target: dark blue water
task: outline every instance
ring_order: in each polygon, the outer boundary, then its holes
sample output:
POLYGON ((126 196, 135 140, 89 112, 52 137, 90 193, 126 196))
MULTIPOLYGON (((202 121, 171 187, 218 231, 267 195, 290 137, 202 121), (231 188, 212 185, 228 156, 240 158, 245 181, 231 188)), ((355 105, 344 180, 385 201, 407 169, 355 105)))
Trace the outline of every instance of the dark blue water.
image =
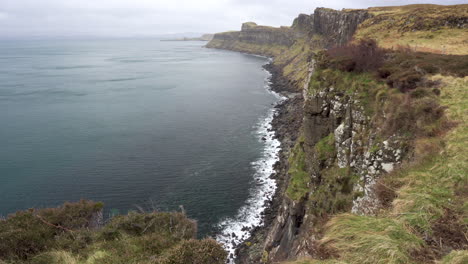
POLYGON ((6 215, 17 210, 33 207, 48 207, 83 198, 105 202, 107 213, 118 211, 124 213, 137 207, 175 210, 182 204, 190 217, 198 220, 201 235, 210 234, 221 219, 234 216, 249 196, 254 170, 251 163, 260 158, 264 145, 256 133, 259 124, 267 115, 276 98, 264 89, 266 73, 262 69, 265 59, 237 53, 202 48, 203 42, 161 42, 157 40, 124 40, 50 41, 3 41, 0 45, 0 215, 6 215))

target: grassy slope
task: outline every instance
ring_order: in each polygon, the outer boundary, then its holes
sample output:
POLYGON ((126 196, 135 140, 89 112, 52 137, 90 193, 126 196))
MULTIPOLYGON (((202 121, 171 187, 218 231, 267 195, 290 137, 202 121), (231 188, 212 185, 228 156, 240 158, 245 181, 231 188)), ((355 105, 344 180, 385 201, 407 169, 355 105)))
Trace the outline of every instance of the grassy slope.
MULTIPOLYGON (((468 187, 468 156, 465 152, 468 147, 468 129, 466 125, 468 120, 468 77, 459 78, 436 75, 432 79, 442 81, 444 85, 441 96, 441 103, 448 107, 447 111, 448 117, 458 125, 441 138, 440 148, 435 148, 436 152, 430 151, 423 159, 392 175, 392 181, 397 181, 404 185, 397 191, 398 197, 393 201, 393 206, 376 216, 361 216, 349 214, 343 214, 333 217, 327 225, 325 235, 321 243, 336 252, 334 259, 324 261, 314 260, 305 260, 294 262, 295 264, 304 263, 357 263, 425 263, 425 259, 418 259, 417 255, 425 254, 423 237, 431 237, 436 230, 436 224, 438 220, 443 218, 448 210, 455 212, 456 218, 454 223, 457 227, 459 232, 466 232, 468 223, 467 212, 468 204, 466 191, 468 187)), ((442 259, 440 263, 468 263, 468 250, 459 250, 451 252, 442 259)), ((429 147, 424 139, 417 143, 423 148, 429 147)))
POLYGON ((355 38, 370 38, 377 39, 380 45, 386 48, 396 48, 398 45, 409 46, 418 51, 423 51, 448 54, 468 54, 468 30, 465 28, 457 28, 455 20, 466 18, 468 13, 468 5, 445 6, 431 5, 408 5, 410 6, 388 7, 382 7, 368 8, 374 17, 364 22, 359 28, 355 38), (444 25, 447 21, 448 26, 444 25))

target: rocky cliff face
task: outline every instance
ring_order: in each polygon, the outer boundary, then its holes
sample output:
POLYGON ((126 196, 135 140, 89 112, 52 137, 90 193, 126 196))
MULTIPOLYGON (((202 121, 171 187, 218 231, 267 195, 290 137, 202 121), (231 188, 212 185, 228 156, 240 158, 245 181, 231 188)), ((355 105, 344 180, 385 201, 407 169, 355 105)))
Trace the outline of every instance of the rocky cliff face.
POLYGON ((283 27, 277 28, 264 26, 260 26, 252 22, 244 23, 240 31, 227 32, 215 34, 212 41, 206 46, 209 48, 217 48, 266 55, 271 56, 278 55, 279 49, 291 47, 298 38, 310 38, 314 36, 319 36, 323 37, 325 46, 342 45, 349 41, 360 23, 370 17, 370 14, 365 10, 338 11, 324 8, 317 8, 314 13, 310 15, 302 14, 295 19, 291 27, 283 27), (265 46, 275 46, 275 50, 265 49, 265 46))
POLYGON ((339 11, 323 8, 317 8, 312 15, 301 14, 294 20, 292 28, 297 31, 305 34, 309 36, 318 35, 322 36, 325 40, 326 46, 342 45, 346 43, 351 39, 359 24, 371 17, 367 10, 359 10, 339 11))
MULTIPOLYGON (((306 190, 300 198, 292 198, 285 189, 290 187, 284 187, 281 194, 281 203, 277 206, 276 216, 262 233, 257 233, 252 240, 253 246, 241 249, 240 263, 276 262, 298 257, 311 256, 317 257, 321 254, 315 244, 320 237, 320 224, 326 215, 349 211, 358 214, 373 215, 381 206, 374 189, 376 182, 380 176, 391 171, 400 164, 406 152, 404 142, 396 135, 378 139, 379 129, 372 125, 372 121, 357 93, 346 93, 335 86, 335 81, 324 75, 320 75, 323 80, 319 88, 313 88, 309 85, 316 63, 312 60, 309 69, 310 73, 307 83, 303 89, 302 120, 301 130, 302 138, 297 144, 305 156, 305 166, 304 173, 308 174, 306 190), (330 148, 323 150, 321 146, 330 148)), ((291 168, 293 162, 289 153, 289 160, 282 173, 291 185, 291 168)))
POLYGON ((327 40, 327 46, 342 45, 346 43, 351 39, 359 24, 370 17, 370 15, 367 10, 361 10, 339 11, 322 8, 315 9, 313 16, 313 33, 323 35, 327 40))

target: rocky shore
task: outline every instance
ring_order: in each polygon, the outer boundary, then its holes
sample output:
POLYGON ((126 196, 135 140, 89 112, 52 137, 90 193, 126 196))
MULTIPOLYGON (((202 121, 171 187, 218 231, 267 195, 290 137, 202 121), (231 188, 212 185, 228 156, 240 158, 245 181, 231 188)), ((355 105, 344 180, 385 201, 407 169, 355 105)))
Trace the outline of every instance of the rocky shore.
POLYGON ((279 153, 279 160, 274 166, 275 173, 270 176, 277 181, 277 188, 273 199, 264 207, 266 208, 263 215, 264 219, 264 224, 253 229, 250 238, 240 245, 238 247, 236 251, 236 263, 251 263, 251 252, 259 251, 257 255, 262 255, 263 249, 254 247, 261 247, 262 243, 276 216, 283 199, 288 181, 288 161, 289 153, 295 142, 298 136, 302 120, 302 112, 303 102, 302 93, 297 93, 296 90, 281 73, 281 69, 270 62, 263 67, 271 73, 271 80, 270 89, 280 94, 288 99, 280 103, 275 107, 277 111, 272 123, 272 128, 275 132, 276 137, 281 143, 281 149, 279 153))

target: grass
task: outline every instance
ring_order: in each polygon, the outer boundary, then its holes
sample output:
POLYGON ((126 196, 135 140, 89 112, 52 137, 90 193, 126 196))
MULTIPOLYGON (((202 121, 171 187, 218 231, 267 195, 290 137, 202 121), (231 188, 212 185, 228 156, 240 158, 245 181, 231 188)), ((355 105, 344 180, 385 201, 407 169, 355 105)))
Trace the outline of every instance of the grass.
POLYGON ((274 64, 283 68, 283 74, 287 79, 292 81, 295 85, 293 86, 303 88, 309 74, 309 63, 314 53, 318 52, 324 45, 323 38, 319 35, 315 35, 310 39, 297 39, 295 43, 289 48, 275 57, 274 64))
POLYGON ((396 220, 387 218, 370 217, 347 214, 342 214, 331 219, 327 226, 327 231, 322 241, 326 245, 337 250, 341 260, 350 263, 386 264, 397 263, 411 263, 411 259, 410 255, 411 251, 419 249, 423 243, 422 239, 413 234, 400 222, 396 220))
POLYGON ((353 186, 357 183, 358 177, 351 172, 350 168, 340 168, 335 165, 329 168, 327 168, 321 171, 321 178, 319 183, 315 184, 316 187, 311 192, 309 197, 310 211, 313 215, 323 217, 334 214, 347 211, 351 209, 353 199, 360 194, 353 191, 353 186))
POLYGON ((381 106, 382 94, 388 90, 387 86, 383 82, 379 81, 370 73, 364 72, 365 73, 346 72, 330 69, 317 69, 314 73, 309 84, 308 93, 313 94, 320 91, 325 87, 332 87, 335 89, 329 92, 330 99, 337 95, 346 95, 352 97, 360 102, 360 105, 363 106, 368 116, 372 116, 375 111, 381 106))
POLYGON ((326 137, 323 138, 314 146, 317 157, 320 161, 324 161, 333 158, 335 155, 335 138, 333 132, 326 137))
POLYGON ((303 147, 304 138, 303 140, 302 136, 298 141, 295 146, 292 150, 288 161, 289 163, 289 168, 288 172, 290 176, 290 180, 286 192, 287 195, 290 199, 298 201, 306 196, 309 190, 310 176, 307 172, 305 162, 305 153, 303 147))
POLYGON ((346 264, 346 263, 341 261, 335 260, 324 260, 308 259, 304 258, 304 259, 288 262, 284 262, 283 264, 346 264))
POLYGON ((466 44, 468 40, 468 36, 465 28, 458 28, 458 24, 465 18, 468 11, 468 5, 443 6, 437 5, 408 5, 410 6, 388 7, 381 7, 369 8, 369 12, 375 15, 360 25, 358 30, 355 35, 356 39, 365 38, 370 38, 378 40, 380 46, 387 48, 396 48, 400 45, 404 46, 408 45, 413 49, 417 51, 421 51, 446 54, 468 54, 468 48, 466 44))
POLYGON ((460 251, 453 251, 442 259, 442 260, 436 263, 440 264, 461 264, 468 263, 468 250, 462 250, 460 251))
POLYGON ((464 152, 468 147, 468 127, 464 124, 467 124, 468 108, 468 77, 462 78, 436 76, 432 79, 444 81, 445 86, 442 90, 441 101, 443 105, 448 106, 447 113, 448 118, 461 124, 449 132, 445 137, 445 147, 440 153, 436 153, 434 157, 428 157, 428 161, 425 162, 420 166, 408 171, 403 177, 402 181, 406 183, 398 192, 398 197, 394 202, 394 214, 411 226, 425 232, 430 232, 430 227, 433 222, 442 216, 444 212, 444 208, 455 206, 455 191, 458 186, 468 187, 468 157, 464 152))

